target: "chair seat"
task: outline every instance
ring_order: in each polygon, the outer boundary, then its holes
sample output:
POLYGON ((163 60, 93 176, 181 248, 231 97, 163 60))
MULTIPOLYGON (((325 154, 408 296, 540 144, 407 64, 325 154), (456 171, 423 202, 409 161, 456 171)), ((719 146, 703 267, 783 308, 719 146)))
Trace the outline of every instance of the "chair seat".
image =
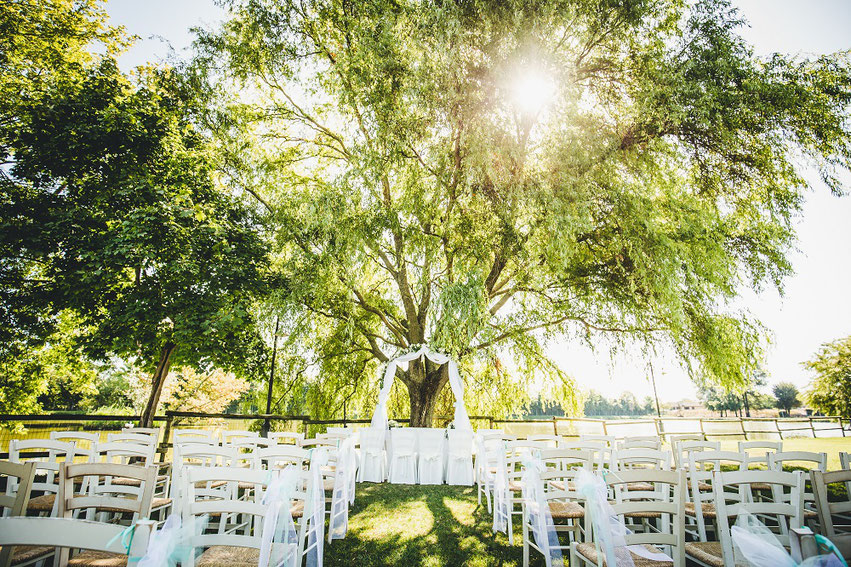
POLYGON ((125 567, 127 564, 128 555, 98 551, 85 550, 80 553, 69 560, 68 567, 125 567))
POLYGON ((627 483, 627 491, 651 491, 655 488, 652 483, 642 482, 634 482, 630 483, 627 483))
POLYGON ((560 502, 554 501, 549 503, 550 512, 553 519, 580 519, 584 517, 585 513, 583 506, 575 502, 560 502))
POLYGON ((304 501, 299 501, 291 507, 290 511, 292 518, 299 518, 303 517, 304 513, 304 501))
MULTIPOLYGON (((701 510, 702 516, 710 518, 714 518, 717 516, 714 504, 705 502, 701 503, 701 504, 701 510)), ((690 516, 696 517, 696 506, 694 502, 685 503, 684 509, 686 514, 690 516)))
POLYGON ((525 484, 521 481, 509 481, 508 486, 509 490, 513 492, 522 492, 524 485, 525 484))
MULTIPOLYGON (((12 552, 11 565, 17 565, 35 560, 36 559, 49 556, 54 552, 55 548, 47 546, 15 546, 12 552)), ((0 551, 2 551, 2 547, 0 547, 0 551)))
POLYGON ((712 486, 706 482, 700 481, 698 483, 698 489, 702 492, 708 492, 712 490, 712 486))
MULTIPOLYGON (((255 548, 240 547, 232 546, 211 546, 202 553, 195 562, 196 567, 257 567, 260 557, 260 550, 255 548)), ((282 563, 284 558, 283 550, 286 548, 281 544, 276 544, 273 549, 270 565, 276 565, 282 563)))
MULTIPOLYGON (((141 480, 137 479, 122 477, 116 477, 111 480, 111 484, 115 485, 126 486, 130 486, 137 487, 141 486, 141 480)), ((157 475, 157 483, 167 480, 169 477, 166 475, 157 475)))
POLYGON ((722 547, 720 542, 691 542, 684 545, 686 555, 711 567, 724 567, 722 552, 722 547))
POLYGON ((53 508, 56 497, 56 494, 48 494, 29 499, 27 507, 27 511, 42 512, 51 512, 53 508))
MULTIPOLYGON (((581 543, 576 546, 577 553, 591 563, 598 564, 598 555, 594 543, 581 543)), ((631 552, 631 556, 635 567, 662 567, 669 566, 673 567, 673 561, 655 561, 642 557, 631 552)), ((649 551, 653 553, 659 553, 662 551, 651 545, 643 546, 649 551)), ((607 561, 605 555, 602 556, 602 566, 607 567, 607 561)))
POLYGON ((646 511, 637 511, 635 512, 625 513, 624 516, 632 518, 647 519, 655 519, 663 517, 660 512, 646 511))
POLYGON ((334 488, 335 480, 334 478, 323 478, 323 490, 327 492, 331 492, 334 488))
POLYGON ((165 497, 153 497, 151 505, 151 509, 153 510, 161 508, 168 506, 172 504, 172 499, 165 497))

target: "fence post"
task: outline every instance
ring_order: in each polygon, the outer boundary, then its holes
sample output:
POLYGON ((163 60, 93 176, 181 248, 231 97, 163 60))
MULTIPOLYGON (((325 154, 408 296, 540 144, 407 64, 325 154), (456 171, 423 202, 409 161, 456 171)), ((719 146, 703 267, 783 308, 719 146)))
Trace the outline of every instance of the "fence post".
POLYGON ((602 420, 603 431, 603 435, 608 435, 607 427, 607 423, 606 420, 602 420))
POLYGON ((660 418, 656 417, 658 418, 654 418, 654 423, 657 433, 657 435, 660 439, 663 444, 665 440, 664 426, 660 418))
POLYGON ((739 420, 741 429, 745 440, 747 441, 748 439, 747 431, 745 427, 744 419, 740 415, 739 420))
POLYGON ((840 429, 842 433, 842 436, 845 437, 845 429, 843 424, 843 420, 841 416, 839 416, 839 423, 840 429))
POLYGON ((553 416, 552 419, 553 425, 554 435, 558 436, 557 421, 557 420, 556 416, 553 416))
POLYGON ((702 418, 698 418, 699 426, 700 428, 700 432, 702 436, 704 441, 707 441, 707 437, 704 428, 704 423, 702 418))
POLYGON ((812 417, 809 417, 809 421, 811 430, 812 430, 813 438, 817 438, 816 431, 814 426, 813 419, 812 417))
POLYGON ((774 419, 774 422, 778 432, 779 437, 782 442, 783 439, 782 430, 780 426, 780 422, 779 419, 774 419))

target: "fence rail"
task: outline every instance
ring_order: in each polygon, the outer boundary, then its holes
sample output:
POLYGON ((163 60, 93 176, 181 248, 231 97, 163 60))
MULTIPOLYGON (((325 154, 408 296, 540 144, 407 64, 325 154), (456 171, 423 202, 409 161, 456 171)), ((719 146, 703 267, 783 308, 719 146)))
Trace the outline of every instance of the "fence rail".
MULTIPOLYGON (((672 436, 693 436, 707 440, 718 439, 783 439, 791 437, 847 437, 851 420, 836 416, 788 418, 684 418, 674 417, 623 419, 604 419, 569 417, 555 417, 540 419, 498 419, 491 416, 469 416, 475 429, 500 427, 513 434, 522 435, 549 433, 569 437, 577 437, 583 434, 600 434, 621 437, 632 435, 655 435, 669 441, 672 436)), ((159 451, 164 458, 171 447, 171 432, 176 427, 213 427, 221 429, 240 429, 262 431, 297 431, 309 436, 325 431, 329 426, 362 426, 371 422, 367 419, 314 419, 304 415, 250 414, 217 414, 175 411, 169 411, 163 416, 155 416, 154 421, 163 428, 159 451)), ((125 415, 84 415, 68 413, 34 415, 0 414, 0 457, 6 457, 9 440, 16 438, 47 438, 51 430, 76 430, 99 431, 105 441, 107 433, 119 431, 126 422, 139 422, 139 416, 125 415)), ((434 424, 443 427, 451 421, 451 416, 437 416, 434 424)), ((409 419, 396 419, 396 423, 407 424, 409 419)))

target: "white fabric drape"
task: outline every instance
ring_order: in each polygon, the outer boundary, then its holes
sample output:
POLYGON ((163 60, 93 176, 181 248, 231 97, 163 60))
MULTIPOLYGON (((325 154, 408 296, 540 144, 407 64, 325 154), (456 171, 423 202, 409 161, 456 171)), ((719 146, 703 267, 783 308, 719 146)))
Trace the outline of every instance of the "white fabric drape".
POLYGON ((540 474, 547 469, 539 458, 528 458, 525 462, 521 480, 523 501, 536 545, 549 558, 548 565, 564 566, 564 562, 557 533, 545 493, 544 484, 540 474))
POLYGON ((457 363, 446 354, 431 351, 427 346, 422 346, 419 350, 400 356, 390 361, 386 367, 378 402, 370 425, 375 428, 386 429, 388 421, 386 405, 395 377, 396 370, 399 364, 407 363, 425 357, 432 362, 439 365, 448 364, 449 382, 455 398, 454 419, 454 425, 456 429, 473 430, 464 403, 464 391, 458 368, 457 363))
POLYGON ((348 515, 349 505, 354 502, 355 492, 355 475, 356 461, 354 447, 354 439, 351 437, 344 439, 339 448, 335 473, 331 511, 329 522, 329 541, 345 537, 348 526, 348 515))

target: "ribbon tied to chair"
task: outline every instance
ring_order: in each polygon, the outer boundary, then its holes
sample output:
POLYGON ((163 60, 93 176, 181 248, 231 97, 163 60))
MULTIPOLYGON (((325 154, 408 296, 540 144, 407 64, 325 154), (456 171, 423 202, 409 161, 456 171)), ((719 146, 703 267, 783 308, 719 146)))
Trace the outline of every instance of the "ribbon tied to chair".
POLYGON ((807 558, 798 565, 790 555, 775 534, 751 513, 743 510, 739 513, 736 524, 731 528, 731 537, 733 544, 736 565, 755 567, 795 567, 799 565, 803 567, 847 567, 847 563, 831 541, 820 535, 815 536, 816 541, 825 553, 807 558))
POLYGON ((540 475, 546 469, 540 459, 531 457, 524 460, 524 469, 521 477, 523 501, 535 541, 539 549, 551 558, 551 565, 564 565, 557 533, 545 495, 544 484, 540 475))

